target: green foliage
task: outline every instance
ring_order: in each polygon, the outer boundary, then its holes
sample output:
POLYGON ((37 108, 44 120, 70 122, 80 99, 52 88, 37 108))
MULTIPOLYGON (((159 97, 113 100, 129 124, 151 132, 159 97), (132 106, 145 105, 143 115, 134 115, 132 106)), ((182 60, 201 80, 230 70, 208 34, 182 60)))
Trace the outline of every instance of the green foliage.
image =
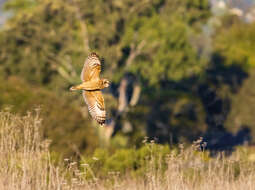
POLYGON ((134 150, 126 149, 121 150, 121 149, 107 159, 104 166, 105 171, 107 174, 107 171, 118 171, 122 173, 126 172, 125 171, 131 170, 135 167, 134 166, 136 160, 134 154, 134 150))
POLYGON ((226 125, 227 129, 235 134, 237 134, 239 130, 247 129, 249 131, 252 138, 252 142, 254 143, 255 141, 254 136, 255 138, 255 121, 254 117, 252 113, 255 108, 254 102, 254 98, 253 94, 255 93, 255 89, 252 87, 255 81, 255 72, 251 70, 249 78, 246 80, 240 89, 236 94, 231 96, 232 104, 232 108, 226 122, 226 125))
POLYGON ((206 63, 197 56, 197 50, 191 46, 190 39, 195 36, 197 29, 202 25, 201 21, 205 21, 209 16, 209 5, 207 1, 182 1, 176 0, 174 1, 153 1, 149 3, 142 1, 138 4, 133 1, 118 4, 102 3, 91 2, 89 4, 92 8, 88 15, 90 15, 87 22, 91 40, 91 44, 103 54, 106 59, 107 68, 111 68, 115 71, 114 81, 118 82, 127 70, 133 73, 139 78, 149 80, 150 84, 157 84, 163 80, 179 80, 184 77, 190 76, 199 73, 204 67, 206 63), (132 62, 136 62, 126 69, 125 62, 129 53, 132 54, 132 48, 139 47, 140 43, 144 44, 140 51, 140 55, 132 62), (100 8, 103 11, 95 11, 100 8), (108 13, 111 8, 111 14, 108 13))
POLYGON ((254 32, 255 28, 255 24, 253 23, 250 24, 244 23, 234 17, 226 17, 223 21, 222 27, 219 28, 217 32, 222 34, 216 36, 214 44, 215 46, 215 51, 221 55, 225 59, 225 64, 231 65, 232 64, 238 64, 242 66, 244 68, 249 68, 254 66, 255 64, 255 55, 254 53, 255 49, 253 44, 255 43, 255 34, 254 32))
MULTIPOLYGON (((78 66, 73 63, 84 59, 83 41, 81 35, 81 27, 74 8, 63 1, 57 0, 59 1, 34 1, 35 5, 28 10, 18 11, 6 24, 0 34, 0 44, 1 48, 0 57, 0 72, 6 76, 13 75, 17 75, 22 77, 31 83, 49 85, 58 85, 58 88, 66 87, 68 82, 72 81, 72 75, 73 67, 77 67, 81 68, 81 65, 78 66), (59 78, 62 74, 62 82, 59 82, 59 78), (63 80, 64 77, 67 81, 63 80)), ((14 4, 19 4, 23 1, 12 1, 9 6, 9 8, 15 9, 14 4)), ((29 2, 26 0, 23 5, 29 2)))
MULTIPOLYGON (((105 149, 96 149, 94 153, 91 157, 85 157, 82 161, 81 165, 88 164, 88 166, 94 173, 93 175, 104 177, 108 175, 112 172, 117 172, 124 174, 128 172, 136 176, 143 176, 152 169, 161 169, 163 172, 166 168, 166 164, 165 159, 168 154, 170 154, 170 148, 166 145, 158 145, 153 143, 151 144, 147 144, 138 149, 131 148, 127 149, 117 149, 112 153, 105 149)), ((90 172, 87 177, 92 177, 90 172)))
POLYGON ((37 1, 35 0, 11 0, 6 2, 4 7, 6 11, 7 10, 15 11, 15 13, 18 13, 20 11, 30 11, 28 10, 37 4, 37 1))
MULTIPOLYGON (((217 28, 216 34, 221 34, 214 36, 214 54, 219 57, 223 64, 229 67, 237 65, 240 70, 244 70, 248 75, 247 79, 243 81, 242 76, 237 76, 237 78, 232 80, 235 81, 232 85, 233 87, 240 85, 240 89, 232 91, 225 87, 221 91, 222 94, 227 97, 232 101, 231 105, 231 109, 226 122, 226 128, 230 131, 236 135, 238 135, 238 132, 246 129, 252 139, 252 142, 254 142, 255 126, 255 121, 251 110, 253 110, 253 104, 254 98, 252 94, 254 94, 254 88, 251 88, 254 82, 254 74, 255 56, 254 52, 255 34, 255 24, 250 22, 250 24, 242 22, 239 18, 232 16, 224 16, 221 21, 221 26, 217 28)), ((228 77, 230 81, 232 77, 228 77)))
POLYGON ((208 1, 199 1, 199 3, 195 1, 184 2, 176 0, 178 1, 166 1, 162 7, 162 9, 158 14, 157 10, 153 10, 150 15, 142 15, 140 18, 134 17, 127 21, 126 32, 123 37, 123 41, 126 46, 133 43, 145 43, 141 56, 138 56, 136 63, 131 66, 130 71, 150 82, 150 85, 154 85, 163 81, 174 80, 179 80, 186 77, 198 74, 202 71, 206 64, 205 60, 199 57, 196 48, 192 47, 190 39, 195 37, 197 32, 196 30, 202 23, 203 19, 209 18, 209 6, 205 3, 208 1))

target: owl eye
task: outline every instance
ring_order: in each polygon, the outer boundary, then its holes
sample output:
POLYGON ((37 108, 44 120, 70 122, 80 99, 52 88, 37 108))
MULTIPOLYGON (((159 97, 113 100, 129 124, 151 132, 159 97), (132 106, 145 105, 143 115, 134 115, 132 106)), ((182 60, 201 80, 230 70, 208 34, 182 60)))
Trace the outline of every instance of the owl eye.
POLYGON ((93 63, 94 66, 99 65, 100 65, 100 63, 96 61, 94 62, 93 63))

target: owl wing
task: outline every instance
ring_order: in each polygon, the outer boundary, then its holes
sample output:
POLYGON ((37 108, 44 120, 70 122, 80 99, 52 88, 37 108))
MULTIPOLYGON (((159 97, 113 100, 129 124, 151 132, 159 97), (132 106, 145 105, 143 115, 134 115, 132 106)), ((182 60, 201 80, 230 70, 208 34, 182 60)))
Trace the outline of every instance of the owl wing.
POLYGON ((83 97, 85 101, 88 106, 89 113, 90 113, 93 119, 94 119, 101 125, 105 124, 106 117, 106 113, 105 109, 104 100, 102 93, 100 90, 96 90, 98 91, 83 91, 83 97))
POLYGON ((99 57, 96 53, 94 53, 94 52, 90 54, 85 61, 81 74, 81 79, 83 82, 88 81, 92 79, 99 79, 99 77, 101 70, 101 63, 99 57))

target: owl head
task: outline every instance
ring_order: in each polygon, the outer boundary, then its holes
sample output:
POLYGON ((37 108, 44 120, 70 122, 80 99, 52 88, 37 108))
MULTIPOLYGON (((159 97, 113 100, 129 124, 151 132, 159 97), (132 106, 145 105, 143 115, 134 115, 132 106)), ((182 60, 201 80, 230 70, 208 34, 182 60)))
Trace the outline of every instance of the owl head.
POLYGON ((105 88, 109 87, 110 85, 110 81, 106 79, 102 79, 103 85, 105 88))

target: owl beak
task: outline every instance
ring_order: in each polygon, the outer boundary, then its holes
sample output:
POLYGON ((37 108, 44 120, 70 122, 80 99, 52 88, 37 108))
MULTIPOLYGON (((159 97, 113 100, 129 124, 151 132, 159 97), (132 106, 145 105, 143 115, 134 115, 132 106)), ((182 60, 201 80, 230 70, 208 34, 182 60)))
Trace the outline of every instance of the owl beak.
POLYGON ((111 81, 107 81, 107 87, 109 87, 111 83, 109 82, 111 81))

